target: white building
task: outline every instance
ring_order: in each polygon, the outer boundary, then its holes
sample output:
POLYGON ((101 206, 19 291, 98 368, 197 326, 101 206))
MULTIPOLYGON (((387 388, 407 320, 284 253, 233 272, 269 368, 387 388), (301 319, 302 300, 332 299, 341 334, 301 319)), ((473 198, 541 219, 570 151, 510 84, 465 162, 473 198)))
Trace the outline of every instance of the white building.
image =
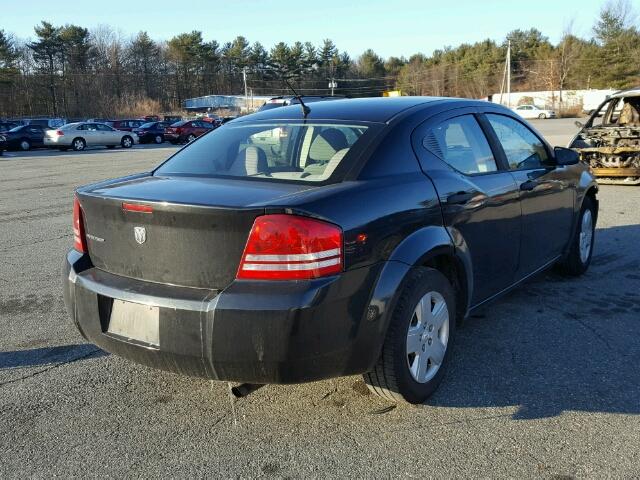
POLYGON ((547 91, 511 92, 510 95, 506 94, 495 93, 489 96, 486 100, 496 103, 500 103, 506 106, 514 107, 518 105, 532 103, 541 108, 545 108, 557 110, 578 107, 582 108, 583 112, 590 112, 594 110, 610 95, 616 91, 611 89, 599 90, 592 89, 590 90, 563 90, 561 93, 559 90, 547 91))

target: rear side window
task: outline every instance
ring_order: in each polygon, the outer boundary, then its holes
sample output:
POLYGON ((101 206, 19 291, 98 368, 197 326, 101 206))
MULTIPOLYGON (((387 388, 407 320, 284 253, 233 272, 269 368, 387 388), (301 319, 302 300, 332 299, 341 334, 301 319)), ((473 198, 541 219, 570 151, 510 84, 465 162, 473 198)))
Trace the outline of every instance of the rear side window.
POLYGON ((444 121, 429 131, 423 142, 423 146, 459 172, 469 175, 487 173, 497 171, 497 165, 490 147, 486 138, 475 118, 471 115, 465 115, 444 121))
POLYGON ((531 169, 543 167, 548 160, 548 154, 544 145, 540 139, 528 128, 523 124, 507 116, 494 114, 485 114, 497 136, 501 144, 506 156, 510 170, 531 169))
POLYGON ((297 123, 285 121, 281 123, 262 123, 258 124, 236 123, 217 129, 180 151, 156 170, 155 175, 183 175, 235 177, 254 177, 264 179, 321 182, 328 180, 336 169, 341 165, 349 152, 358 149, 373 127, 369 125, 346 124, 297 123))

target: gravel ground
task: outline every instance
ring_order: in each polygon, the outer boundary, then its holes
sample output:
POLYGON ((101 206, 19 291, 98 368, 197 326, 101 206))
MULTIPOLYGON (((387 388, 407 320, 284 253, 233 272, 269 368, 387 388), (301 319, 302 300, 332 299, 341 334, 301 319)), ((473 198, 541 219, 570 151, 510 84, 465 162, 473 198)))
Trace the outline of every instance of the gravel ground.
MULTIPOLYGON (((227 384, 183 377, 139 366, 85 344, 68 319, 62 302, 60 269, 65 252, 71 245, 72 189, 80 184, 148 169, 170 154, 174 148, 138 147, 132 150, 94 150, 77 153, 37 152, 0 157, 0 478, 65 476, 152 477, 323 477, 336 476, 365 477, 638 477, 640 473, 640 225, 640 188, 603 186, 600 195, 601 208, 592 269, 582 278, 567 280, 551 272, 541 275, 471 318, 458 333, 452 364, 440 389, 426 406, 397 408, 369 394, 359 376, 295 386, 267 386, 244 399, 230 402, 227 384)), ((554 120, 536 126, 552 130, 554 120)))

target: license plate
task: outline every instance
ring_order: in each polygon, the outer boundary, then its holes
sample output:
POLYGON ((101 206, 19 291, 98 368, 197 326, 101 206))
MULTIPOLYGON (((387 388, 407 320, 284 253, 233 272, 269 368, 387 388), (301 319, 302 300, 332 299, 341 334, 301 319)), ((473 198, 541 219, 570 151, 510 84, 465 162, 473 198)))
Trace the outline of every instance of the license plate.
POLYGON ((108 331, 110 333, 134 340, 157 346, 159 346, 159 307, 140 304, 114 299, 112 307, 108 331))

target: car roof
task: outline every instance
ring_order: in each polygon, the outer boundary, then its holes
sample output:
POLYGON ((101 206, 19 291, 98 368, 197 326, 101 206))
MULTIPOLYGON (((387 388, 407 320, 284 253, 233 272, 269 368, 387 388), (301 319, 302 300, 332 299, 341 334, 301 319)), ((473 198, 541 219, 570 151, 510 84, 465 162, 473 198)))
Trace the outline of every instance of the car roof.
POLYGON ((640 87, 635 87, 633 88, 627 89, 616 92, 610 95, 610 98, 614 98, 633 97, 640 96, 640 87))
MULTIPOLYGON (((306 120, 323 119, 363 121, 383 123, 389 121, 404 111, 420 106, 434 106, 446 103, 456 104, 456 107, 480 105, 479 101, 456 98, 405 96, 403 97, 382 97, 347 99, 324 102, 316 102, 309 104, 310 112, 307 116, 306 120)), ((303 118, 301 105, 297 104, 263 111, 235 119, 234 123, 263 120, 299 120, 303 118)))

